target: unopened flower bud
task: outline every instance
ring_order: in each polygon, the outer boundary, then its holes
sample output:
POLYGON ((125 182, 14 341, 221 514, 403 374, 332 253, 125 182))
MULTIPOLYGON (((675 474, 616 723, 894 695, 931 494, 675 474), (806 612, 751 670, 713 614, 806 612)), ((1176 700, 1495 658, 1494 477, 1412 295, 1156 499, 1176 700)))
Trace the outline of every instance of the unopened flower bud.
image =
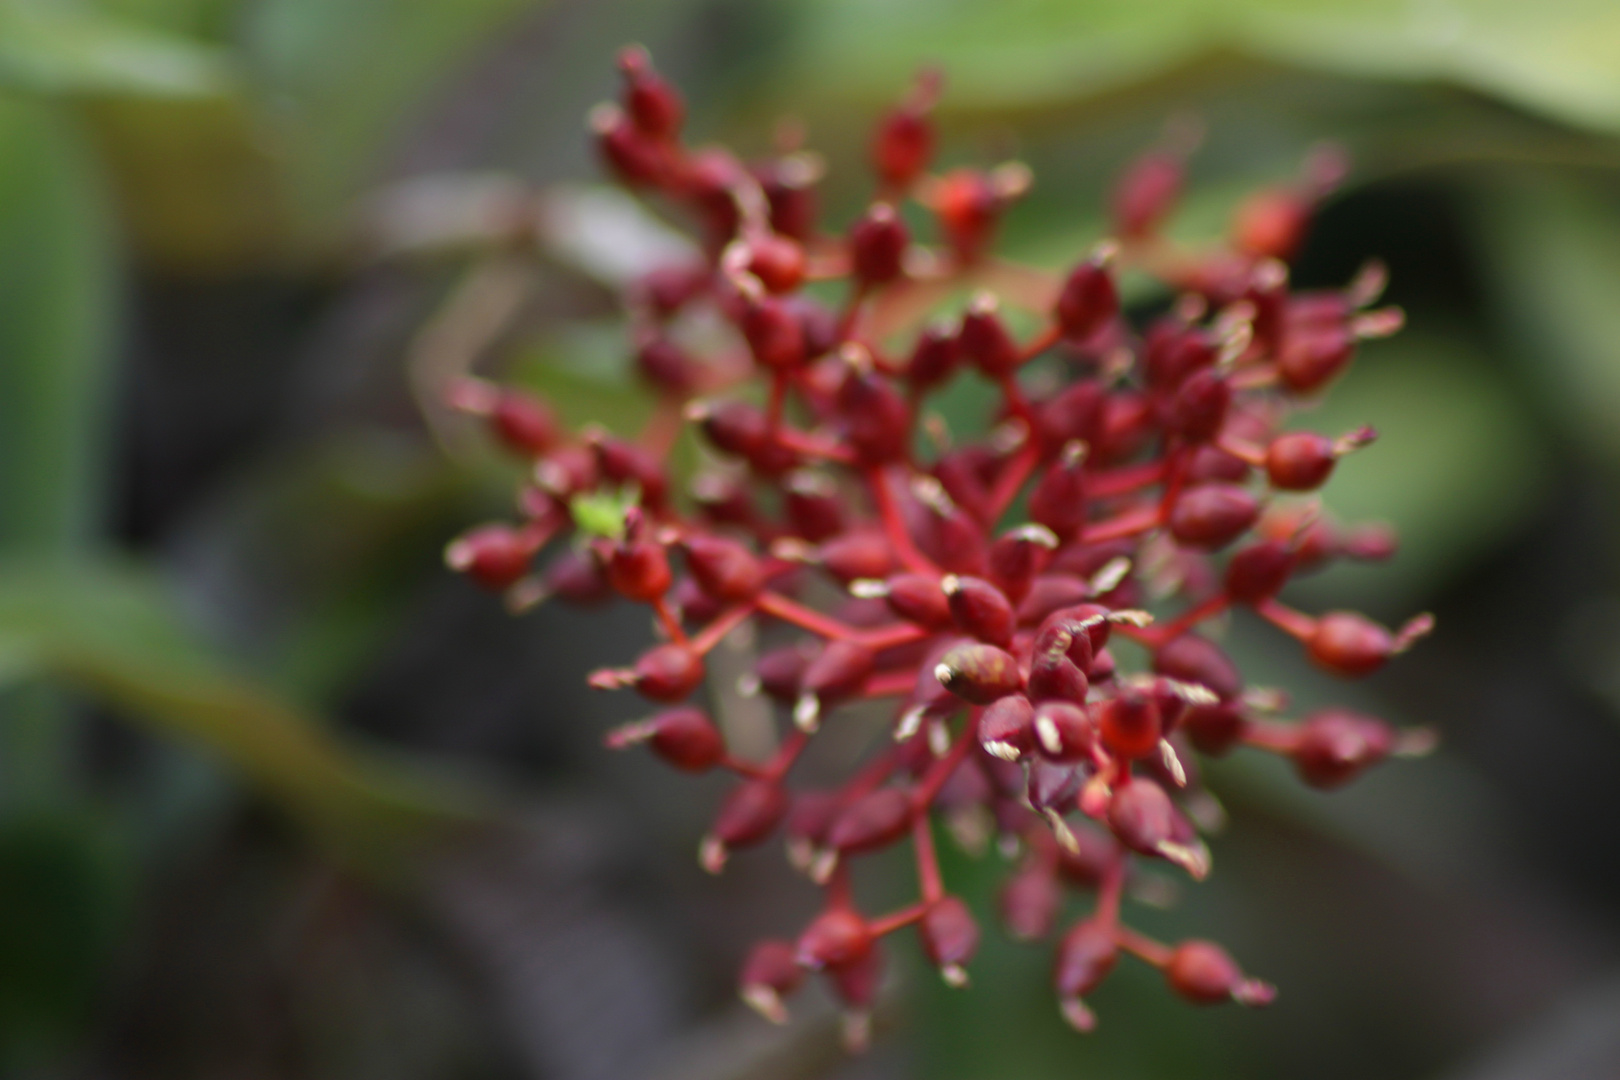
POLYGON ((1275 989, 1262 981, 1244 977, 1236 962, 1219 946, 1212 942, 1197 940, 1181 942, 1174 950, 1164 970, 1171 989, 1187 1000, 1197 1004, 1218 1004, 1231 1001, 1250 1006, 1268 1005, 1275 997, 1275 989))
POLYGON ((445 550, 445 563, 454 571, 465 574, 482 587, 498 592, 510 587, 528 572, 531 560, 539 547, 538 538, 532 531, 498 523, 481 526, 469 531, 450 543, 445 550))
POLYGON ((851 364, 837 396, 838 406, 845 425, 845 434, 849 444, 864 465, 880 465, 902 458, 908 452, 911 426, 910 408, 904 398, 889 381, 873 373, 869 360, 862 365, 851 364))
POLYGON ((1029 699, 1022 695, 1014 693, 997 699, 988 706, 980 718, 978 736, 985 751, 1002 760, 1015 761, 1034 749, 1035 734, 1032 725, 1035 711, 1029 699))
POLYGON ((635 126, 648 136, 657 139, 671 139, 677 134, 684 116, 684 105, 678 92, 653 69, 646 50, 638 46, 630 46, 620 51, 619 65, 625 77, 625 107, 635 126))
POLYGON ((1111 930, 1092 918, 1078 923, 1065 934, 1057 949, 1054 967, 1054 984, 1064 1019, 1078 1031, 1088 1032, 1094 1029, 1096 1021, 1090 1009, 1084 1004, 1083 996, 1092 993, 1110 974, 1118 959, 1118 948, 1111 930))
POLYGON ((1207 550, 1217 550, 1231 542, 1248 530, 1259 516, 1259 503, 1250 492, 1236 484, 1213 482, 1192 486, 1183 491, 1171 509, 1168 524, 1171 533, 1180 543, 1207 550))
POLYGON ((799 366, 806 360, 807 352, 803 331, 799 320, 791 309, 778 298, 767 296, 752 300, 744 310, 740 328, 756 361, 763 367, 771 369, 785 369, 799 366))
POLYGON ((517 453, 539 456, 551 450, 559 439, 559 424, 549 406, 537 397, 521 390, 501 388, 488 416, 493 430, 502 443, 517 453))
POLYGON ((751 846, 762 842, 776 829, 786 815, 789 804, 786 794, 777 782, 761 779, 745 780, 732 790, 720 807, 710 833, 706 836, 700 849, 700 861, 706 870, 714 874, 723 869, 729 853, 733 849, 751 846))
POLYGON ((1222 756, 1240 741, 1248 725, 1240 706, 1227 702, 1211 705, 1192 705, 1183 714, 1176 728, 1201 752, 1213 756, 1222 756))
POLYGON ((874 669, 875 656, 871 649, 851 641, 837 640, 831 642, 806 666, 801 682, 801 695, 794 706, 794 720, 802 729, 814 731, 824 709, 855 694, 874 669))
POLYGON ((938 385, 955 373, 961 358, 957 327, 950 323, 932 323, 919 333, 905 373, 906 380, 919 389, 938 385))
POLYGON ((702 681, 704 670, 703 659, 684 644, 668 643, 651 648, 638 659, 633 670, 633 685, 643 696, 656 701, 677 701, 686 697, 702 681))
POLYGON ((1084 342, 1115 317, 1119 309, 1119 296, 1105 259, 1091 258, 1077 266, 1067 278, 1056 303, 1056 318, 1064 337, 1072 342, 1084 342))
POLYGON ((852 227, 850 234, 850 246, 854 275, 860 281, 868 285, 883 285, 900 277, 903 271, 904 255, 909 243, 909 231, 892 206, 886 203, 877 203, 852 227))
POLYGON ((826 847, 843 854, 856 854, 883 848, 897 840, 909 830, 913 815, 912 801, 907 791, 896 787, 886 787, 866 794, 846 806, 831 822, 825 837, 826 847))
POLYGON ((1062 700, 1044 701, 1036 710, 1032 722, 1037 747, 1043 756, 1055 762, 1070 763, 1084 760, 1092 754, 1096 740, 1095 729, 1083 706, 1072 701, 1062 700))
POLYGON ((1207 443, 1218 435, 1225 421, 1232 396, 1230 384, 1222 373, 1207 367, 1192 373, 1181 383, 1169 405, 1166 426, 1190 443, 1207 443))
POLYGON ((1029 497, 1029 514, 1032 519, 1051 530, 1060 540, 1070 539, 1085 524, 1086 510, 1085 485, 1083 466, 1086 456, 1086 444, 1076 441, 1066 445, 1057 459, 1044 472, 1029 497))
POLYGON ((1046 937, 1051 931, 1061 906, 1062 894, 1057 880, 1050 866, 1039 862, 1033 862, 1011 876, 1001 890, 998 905, 1001 919, 1010 936, 1019 941, 1034 941, 1046 937))
POLYGON ((1175 679, 1204 686, 1222 700, 1234 700, 1242 691, 1242 676, 1234 663, 1219 646, 1198 634, 1188 633, 1179 636, 1156 650, 1153 662, 1153 671, 1175 679))
POLYGON ((836 969, 850 966, 863 960, 872 950, 875 938, 865 920, 857 912, 845 907, 833 907, 822 912, 805 930, 797 942, 796 959, 800 965, 811 970, 836 969))
POLYGON ((803 282, 806 270, 806 256, 801 245, 789 237, 766 233, 738 243, 746 244, 741 256, 746 262, 746 269, 772 294, 792 293, 803 282))
POLYGON ((920 176, 933 156, 935 140, 934 128, 928 113, 938 92, 939 77, 929 72, 919 79, 918 87, 911 100, 891 111, 877 126, 871 148, 873 167, 882 181, 891 188, 904 189, 920 176))
POLYGON ((972 363, 990 379, 997 380, 1010 375, 1019 367, 1022 359, 1020 349, 1006 328, 999 314, 997 301, 991 293, 980 293, 973 299, 961 320, 958 341, 962 356, 972 363))
POLYGON ((620 749, 646 742, 654 753, 679 769, 691 772, 704 772, 718 764, 725 754, 724 742, 717 728, 703 711, 694 707, 685 707, 665 711, 646 720, 624 725, 610 732, 605 741, 610 748, 620 749))
POLYGON ((1268 538, 1235 551, 1227 565, 1224 581, 1224 589, 1228 597, 1236 602, 1253 604, 1272 597, 1283 588, 1294 571, 1297 559, 1293 549, 1287 542, 1268 538))
POLYGON ((1020 602, 1027 593, 1035 576, 1048 561, 1052 552, 1058 545, 1058 540, 1051 530, 1041 524, 1022 526, 1002 535, 990 547, 987 554, 989 580, 1014 604, 1020 602))
POLYGON ((976 952, 980 936, 979 927, 965 904, 958 897, 946 896, 931 905, 919 924, 918 931, 925 954, 939 970, 946 983, 955 988, 966 986, 968 979, 965 968, 976 952))
POLYGON ((846 533, 821 545, 817 552, 821 567, 846 586, 853 581, 863 579, 879 579, 885 577, 894 566, 894 554, 892 546, 879 531, 861 531, 846 533))
POLYGON ((1153 694, 1134 687, 1127 687, 1117 696, 1098 703, 1094 709, 1102 742, 1112 753, 1125 758, 1145 758, 1154 753, 1163 734, 1163 721, 1160 705, 1153 694))
POLYGON ((1366 676, 1380 669, 1391 655, 1403 651, 1431 629, 1433 620, 1428 615, 1411 619, 1397 635, 1359 613, 1339 611, 1320 616, 1306 643, 1309 656, 1321 666, 1337 674, 1353 678, 1366 676))
POLYGON ((606 558, 607 575, 614 589, 627 598, 639 602, 650 602, 664 596, 673 581, 673 573, 662 545, 647 539, 629 539, 611 547, 606 558))
POLYGON ((753 599, 764 585, 764 573, 758 558, 742 544, 727 538, 694 532, 682 539, 691 573, 705 593, 724 603, 740 603, 753 599))
POLYGON ((883 596, 891 610, 899 617, 928 629, 937 630, 952 626, 956 622, 939 578, 932 575, 904 573, 892 576, 883 585, 883 596))
POLYGON ((1132 238, 1144 236, 1154 232, 1179 198, 1184 177, 1184 168, 1180 156, 1163 152, 1152 152, 1141 157, 1131 164, 1118 181, 1113 194, 1114 226, 1119 235, 1132 238))
POLYGON ((999 588, 987 581, 969 576, 948 575, 942 580, 941 585, 956 623, 963 631, 982 641, 1003 647, 1010 643, 1016 620, 1012 606, 999 588))
POLYGON ((934 676, 946 689, 974 704, 988 704, 1001 697, 1022 689, 1022 680, 1016 658, 1001 649, 983 642, 956 646, 944 655, 934 670, 934 676))
POLYGON ((1395 732, 1381 720, 1340 709, 1330 709, 1312 714, 1300 724, 1291 757, 1300 776, 1313 787, 1331 789, 1344 785, 1367 769, 1388 757, 1395 747, 1395 732))
POLYGON ((766 940, 758 943, 752 948, 741 970, 739 981, 740 995, 743 1001, 773 1023, 786 1023, 788 1016, 782 1000, 795 992, 803 980, 805 970, 796 961, 794 944, 779 940, 766 940))
POLYGON ((1246 198, 1237 209, 1231 230, 1233 243, 1238 250, 1260 258, 1273 258, 1286 262, 1293 259, 1302 244, 1310 222, 1312 203, 1302 192, 1291 188, 1282 187, 1262 190, 1246 198))

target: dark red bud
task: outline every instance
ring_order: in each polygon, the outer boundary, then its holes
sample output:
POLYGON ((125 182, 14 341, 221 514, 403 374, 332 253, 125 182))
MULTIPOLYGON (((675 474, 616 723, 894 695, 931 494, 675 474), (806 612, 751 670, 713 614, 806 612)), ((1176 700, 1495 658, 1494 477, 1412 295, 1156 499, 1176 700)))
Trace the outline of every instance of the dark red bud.
POLYGON ((1108 822, 1116 837, 1127 847, 1140 853, 1154 855, 1161 854, 1161 846, 1170 840, 1176 829, 1174 807, 1163 789, 1151 780, 1138 777, 1115 789, 1108 808, 1108 822))
POLYGON ((754 676, 758 681, 760 690, 774 700, 786 704, 794 703, 800 696, 804 672, 811 659, 800 644, 782 646, 764 653, 755 661, 754 676))
POLYGON ((1216 550, 1235 540, 1251 527, 1259 515, 1259 502, 1249 491, 1235 484, 1212 482, 1189 487, 1177 499, 1171 510, 1168 523, 1171 534, 1181 543, 1208 550, 1216 550))
POLYGON ((1159 703, 1154 695, 1134 688, 1126 688, 1117 697, 1098 703, 1095 708, 1102 743, 1113 753, 1124 758, 1144 758, 1156 752, 1163 733, 1163 719, 1159 703))
POLYGON ((1006 695, 1022 689, 1022 680, 1016 658, 996 646, 978 643, 955 646, 944 655, 934 670, 934 676, 946 689, 974 704, 988 704, 1006 695))
POLYGON ((1265 461, 1268 477, 1272 486, 1280 490, 1293 491, 1310 491, 1321 487, 1332 473, 1337 457, 1333 440, 1314 432, 1299 432, 1282 435, 1273 440, 1267 449, 1265 461))
POLYGON ((1204 443, 1216 438, 1224 424, 1232 395, 1230 385, 1224 376, 1213 369, 1206 368, 1194 372, 1182 382, 1170 404, 1167 420, 1168 428, 1190 443, 1204 443))
POLYGON ((670 394, 681 396, 689 394, 700 380, 697 363, 680 348, 666 338, 652 337, 637 350, 636 363, 639 373, 656 388, 670 394))
POLYGON ((1113 837, 1102 830, 1081 822, 1071 822, 1071 831, 1075 846, 1057 846, 1058 869, 1063 879, 1076 887, 1095 888, 1100 884, 1119 858, 1118 846, 1113 837))
POLYGON ((904 255, 909 242, 909 231, 892 206, 878 202, 852 228, 849 236, 854 276, 866 285, 882 285, 899 278, 903 272, 904 255))
POLYGON ((1299 191, 1286 188, 1273 188, 1256 192, 1244 200, 1237 209, 1232 228, 1232 242, 1238 250, 1258 258, 1272 258, 1288 262, 1298 253, 1310 224, 1312 209, 1311 202, 1299 191))
POLYGON ((789 306, 778 298, 767 296, 750 302, 743 312, 741 330, 755 359, 761 366, 772 369, 784 369, 800 366, 807 357, 806 343, 800 321, 789 306))
POLYGON ((495 399, 489 418, 493 431, 503 444, 515 452, 537 456, 545 454, 554 447, 559 437, 559 425, 549 406, 532 394, 508 388, 502 388, 495 399))
POLYGON ((1176 727, 1200 752, 1213 756, 1224 755, 1242 738, 1247 727, 1247 722, 1240 707, 1235 704, 1225 702, 1212 705, 1195 704, 1187 707, 1176 727))
POLYGON ((977 522, 985 522, 991 513, 990 490, 979 469, 970 448, 946 453, 934 464, 933 473, 951 500, 977 522))
POLYGON ((955 620, 939 579, 931 575, 915 574, 900 574, 889 578, 885 587, 885 599, 892 611, 899 617, 928 629, 940 629, 954 625, 955 620))
POLYGON ((689 535, 682 541, 692 575, 707 594, 725 603, 738 603, 750 600, 764 587, 764 573, 759 560, 740 542, 726 538, 698 533, 689 535))
POLYGON ((585 550, 569 549, 550 563, 542 576, 543 589, 548 594, 578 605, 594 604, 608 599, 613 591, 603 568, 597 559, 585 550))
POLYGON ((992 380, 998 380, 1014 373, 1021 364, 1021 351, 1002 321, 994 295, 982 292, 970 304, 962 319, 958 339, 961 355, 992 380))
POLYGON ((1057 949, 1054 967, 1054 983, 1065 1019, 1079 1031, 1091 1031, 1095 1025, 1095 1019, 1081 998, 1097 989, 1113 969, 1118 959, 1118 948, 1111 929, 1091 919, 1078 923, 1065 934, 1057 949))
POLYGON ((861 579, 883 579, 895 565, 892 545, 881 533, 873 531, 847 533, 823 544, 818 550, 819 564, 831 575, 847 586, 850 582, 861 579))
POLYGON ((1395 748, 1394 731, 1382 721, 1343 710, 1333 709, 1316 713, 1306 718, 1299 727, 1292 757, 1299 775, 1314 788, 1331 789, 1344 785, 1371 766, 1383 761, 1395 748))
POLYGON ((845 510, 836 485, 819 473, 799 472, 789 476, 784 485, 784 505, 788 520, 796 534, 812 542, 827 540, 845 529, 845 510))
POLYGON ((1089 716, 1081 705, 1071 701, 1051 700, 1044 702, 1036 709, 1032 725, 1038 750, 1045 757, 1053 761, 1065 763, 1077 762, 1090 756, 1095 745, 1096 733, 1089 716))
POLYGON ((1007 201, 999 191, 992 176, 974 169, 955 169, 940 178, 933 191, 931 201, 946 242, 958 260, 966 264, 977 260, 989 246, 996 225, 1007 201))
POLYGON ((1017 760, 1034 749, 1035 735, 1032 723, 1036 712, 1029 699, 1021 694, 1010 694, 994 701, 986 708, 980 719, 978 733, 981 745, 989 753, 1002 760, 1017 760))
POLYGON ((661 184, 669 177, 670 163, 664 147, 635 125, 627 115, 616 106, 605 103, 592 110, 590 117, 590 127, 596 136, 597 147, 609 169, 627 186, 638 187, 661 184))
POLYGON ((528 573, 531 560, 538 549, 540 537, 534 531, 497 523, 481 526, 469 531, 450 543, 445 550, 445 560, 450 569, 465 574, 482 587, 498 592, 506 589, 528 573))
POLYGON ((1149 330, 1145 343, 1144 362, 1149 386, 1161 392, 1172 391, 1195 371, 1211 367, 1218 356, 1218 346, 1210 334, 1201 329, 1185 327, 1179 323, 1166 321, 1154 324, 1149 330))
POLYGON ((1275 989, 1260 980, 1245 978, 1237 964, 1220 946, 1208 941, 1191 940, 1183 942, 1176 947, 1164 969, 1166 978, 1172 990, 1187 1000, 1197 1004, 1217 1004, 1232 1001, 1251 1006, 1266 1005, 1275 998, 1275 989))
POLYGON ((822 912, 804 931, 797 943, 796 958, 799 964, 812 970, 847 967, 865 959, 872 949, 875 939, 864 919, 854 911, 843 907, 835 907, 822 912))
POLYGON ((650 451, 627 440, 609 436, 593 437, 591 443, 600 475, 618 485, 635 485, 641 494, 641 503, 646 506, 656 508, 662 505, 668 493, 668 479, 661 460, 650 451))
POLYGON ((1290 329, 1277 360, 1278 372, 1282 382, 1288 389, 1301 393, 1312 391, 1324 385, 1340 373, 1349 363, 1354 353, 1355 337, 1348 327, 1341 325, 1290 329))
POLYGON ((1345 677, 1357 678, 1372 674, 1383 666, 1395 650, 1395 640, 1390 631, 1358 613, 1341 611, 1326 613, 1317 620, 1314 631, 1306 642, 1308 654, 1320 666, 1345 677))
POLYGON ((904 457, 910 449, 911 429, 910 408, 904 397, 885 379, 873 373, 870 368, 851 365, 836 398, 845 425, 845 436, 862 465, 881 465, 904 457))
POLYGON ((909 186, 927 166, 933 154, 935 137, 932 123, 923 111, 908 105, 894 110, 884 118, 877 128, 872 145, 873 168, 886 185, 899 189, 909 186))
POLYGON ((1066 445, 1056 461, 1047 467, 1029 497, 1029 515, 1033 520, 1051 530, 1060 541, 1071 539, 1085 523, 1087 510, 1083 466, 1086 457, 1085 444, 1076 441, 1066 445))
POLYGON ((1187 470, 1186 483, 1193 484, 1215 480, 1241 483, 1249 477, 1250 467, 1246 462, 1232 454, 1213 445, 1205 444, 1196 449, 1187 470))
POLYGON ((1241 674, 1233 662, 1220 647, 1200 635, 1184 633, 1155 651, 1153 666, 1155 672, 1185 682, 1203 685, 1224 701, 1235 698, 1242 692, 1243 682, 1241 674))
POLYGON ((1042 446, 1048 453, 1074 441, 1089 443, 1096 439, 1104 405, 1105 391, 1096 379, 1083 379, 1069 385, 1040 406, 1037 416, 1037 433, 1042 446))
POLYGON ((626 78, 625 107, 635 126, 648 136, 657 139, 671 139, 677 133, 684 117, 684 104, 675 88, 656 73, 645 50, 637 46, 624 48, 619 55, 619 65, 626 78))
POLYGON ((987 557, 990 581, 1015 605, 1027 595, 1036 574, 1045 566, 1058 543, 1057 539, 1047 527, 1038 525, 1026 525, 1005 533, 990 546, 987 557))
POLYGON ((669 643, 657 646, 643 654, 637 661, 633 670, 634 686, 643 696, 656 701, 678 701, 687 696, 703 679, 704 665, 701 657, 685 645, 669 643))
POLYGON ((958 987, 967 984, 965 965, 971 961, 977 949, 980 937, 979 927, 965 904, 955 896, 945 896, 931 905, 919 924, 918 930, 925 955, 940 970, 947 984, 958 987))
POLYGON ((1142 394, 1128 390, 1118 390, 1109 395, 1104 404, 1102 420, 1097 437, 1092 444, 1093 456, 1098 463, 1108 463, 1126 460, 1134 456, 1145 447, 1154 434, 1154 413, 1150 401, 1142 394))
POLYGON ((1015 626, 1014 610, 1002 591, 988 581, 968 576, 948 575, 940 582, 957 625, 965 632, 982 641, 1003 647, 1010 644, 1015 626))
POLYGON ((826 846, 846 854, 856 854, 886 847, 902 837, 911 827, 913 811, 912 801, 907 791, 892 787, 871 792, 857 799, 842 810, 829 826, 825 838, 826 846))
POLYGON ((800 244, 791 238, 772 234, 762 234, 747 242, 747 268, 771 294, 791 293, 803 282, 806 269, 806 255, 800 244))
POLYGON ((1056 763, 1042 758, 1036 758, 1030 762, 1026 787, 1026 798, 1031 807, 1039 811, 1050 811, 1059 815, 1073 807, 1084 778, 1079 768, 1072 765, 1056 763))
POLYGON ((1142 156, 1129 166, 1116 185, 1113 198, 1113 213, 1116 231, 1124 237, 1140 237, 1153 232, 1173 207, 1179 197, 1184 175, 1183 165, 1179 156, 1161 152, 1154 152, 1142 156))
POLYGON ((875 655, 871 649, 850 641, 836 640, 830 642, 806 667, 801 683, 801 697, 795 707, 795 719, 802 727, 813 729, 817 722, 821 708, 846 699, 858 691, 874 668, 875 655))
POLYGON ((719 860, 724 860, 724 849, 752 846, 766 839, 777 827, 786 815, 789 803, 786 794, 776 782, 760 779, 743 781, 730 792, 722 804, 711 831, 711 839, 724 846, 719 860))
POLYGON ((1279 540, 1263 540, 1236 551, 1229 560, 1224 579, 1224 588, 1228 597, 1234 601, 1253 604, 1272 597, 1284 587, 1297 565, 1295 552, 1289 544, 1279 540))
POLYGON ((659 756, 677 768, 691 772, 704 772, 718 764, 725 754, 725 745, 719 731, 703 711, 694 707, 684 707, 666 711, 646 720, 622 726, 609 733, 605 742, 610 748, 621 749, 644 742, 659 756))
POLYGON ((757 943, 751 950, 741 970, 739 981, 740 994, 743 1000, 767 1019, 775 1023, 786 1023, 787 1014, 781 1000, 792 994, 802 982, 804 970, 796 961, 794 944, 778 940, 766 940, 757 943))
POLYGON ((1000 894, 998 907, 1002 921, 1008 932, 1015 940, 1035 942, 1051 932, 1061 905, 1062 895, 1057 881, 1050 867, 1035 862, 1008 878, 1000 894))
POLYGON ((1054 612, 1077 604, 1090 595, 1090 587, 1086 581, 1068 574, 1053 573, 1036 576, 1017 610, 1018 620, 1022 626, 1041 622, 1054 612))
POLYGON ((1082 263, 1071 272, 1058 297, 1055 314, 1064 337, 1070 341, 1085 342, 1116 316, 1119 309, 1119 296, 1111 275, 1101 260, 1092 259, 1082 263))
POLYGON ((908 381, 915 387, 924 388, 939 384, 955 372, 961 358, 958 337, 955 327, 948 323, 934 323, 919 333, 905 374, 908 381))
POLYGON ((615 590, 627 598, 639 602, 650 602, 664 596, 673 581, 673 575, 664 548, 655 542, 644 540, 628 540, 612 547, 606 562, 608 578, 615 590))

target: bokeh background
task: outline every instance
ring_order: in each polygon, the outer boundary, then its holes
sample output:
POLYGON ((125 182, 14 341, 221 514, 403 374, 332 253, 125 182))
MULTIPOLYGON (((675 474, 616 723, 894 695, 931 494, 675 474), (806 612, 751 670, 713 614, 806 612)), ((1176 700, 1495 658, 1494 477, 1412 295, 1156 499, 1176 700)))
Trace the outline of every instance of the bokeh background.
MULTIPOLYGON (((0 1073, 27 1078, 959 1078, 1601 1080, 1620 1073, 1620 161, 1620 7, 1611 0, 123 0, 0 0, 0 1073), (1218 873, 1144 928, 1218 938, 1283 991, 1270 1011, 1195 1011, 1172 1001, 1148 971, 1124 969, 1096 999, 1103 1026, 1087 1039, 1063 1028, 1047 986, 1047 955, 989 935, 970 993, 948 992, 908 953, 873 1055, 843 1059, 827 1004, 810 998, 785 1030, 742 1016, 730 980, 749 939, 798 926, 813 897, 767 852, 709 880, 691 858, 717 790, 600 750, 600 732, 638 706, 587 694, 581 671, 626 656, 649 632, 639 612, 542 610, 519 621, 441 567, 441 545, 468 522, 503 512, 510 475, 487 449, 426 425, 411 386, 412 358, 446 349, 553 393, 572 420, 633 418, 645 405, 630 380, 610 284, 649 242, 639 218, 599 193, 582 117, 614 88, 613 49, 640 40, 690 95, 695 133, 761 151, 778 116, 796 115, 831 161, 830 220, 848 220, 862 194, 865 127, 925 61, 949 72, 941 114, 948 162, 1029 161, 1038 183, 1007 223, 1008 253, 1056 267, 1096 240, 1109 180, 1177 114, 1196 114, 1208 132, 1176 232, 1212 236, 1244 189, 1288 176, 1318 139, 1346 144, 1357 165, 1320 220, 1295 277, 1310 286, 1343 282, 1372 254, 1387 260, 1409 330, 1371 347, 1322 412, 1325 431, 1371 421, 1384 437, 1341 467, 1327 500, 1344 517, 1392 520, 1406 544, 1390 566, 1332 572, 1299 587, 1302 604, 1353 604, 1389 621, 1432 608, 1440 632, 1389 671, 1354 689, 1325 684, 1273 635, 1237 620, 1231 640, 1256 678, 1442 731, 1444 749, 1329 796, 1302 791, 1282 769, 1236 760, 1212 773, 1233 823, 1214 843, 1218 873), (530 245, 491 245, 508 207, 539 189, 556 212, 530 245), (495 340, 459 340, 453 304, 470 292, 511 310, 495 340)), ((996 869, 955 857, 946 874, 982 901, 996 869)))

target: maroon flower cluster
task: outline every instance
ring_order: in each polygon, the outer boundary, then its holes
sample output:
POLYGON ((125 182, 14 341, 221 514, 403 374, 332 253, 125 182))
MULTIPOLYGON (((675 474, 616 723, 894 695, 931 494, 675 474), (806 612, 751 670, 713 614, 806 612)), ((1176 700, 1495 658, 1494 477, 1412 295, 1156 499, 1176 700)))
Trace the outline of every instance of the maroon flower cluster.
POLYGON ((592 686, 633 689, 668 709, 610 734, 611 747, 641 744, 679 769, 737 775, 701 845, 701 864, 718 873, 732 852, 785 834, 791 860, 825 891, 824 909, 795 939, 760 943, 741 972, 743 998, 775 1021, 807 972, 822 972, 847 1007, 855 1043, 881 978, 883 937, 911 926, 948 983, 962 985, 980 935, 976 919, 940 878, 933 821, 997 836, 1018 861, 1003 890, 1001 918, 1018 939, 1051 936, 1066 887, 1095 892, 1095 904, 1058 938, 1053 980, 1064 1017, 1082 1031, 1095 1023, 1084 1001, 1126 952, 1162 970, 1172 990, 1193 1002, 1263 1004, 1274 994, 1210 941, 1160 944, 1121 923, 1121 902, 1137 859, 1165 861, 1201 879, 1211 860, 1199 830, 1214 802, 1198 788, 1194 757, 1244 745, 1288 757, 1309 785, 1332 788, 1425 738, 1338 708, 1283 722, 1281 694, 1251 688, 1202 625, 1240 607, 1298 640, 1315 663, 1346 678, 1369 675, 1431 627, 1424 616, 1393 632, 1352 611, 1306 615, 1276 598, 1290 578, 1336 558, 1383 559, 1394 549, 1387 530, 1337 527, 1308 496, 1372 430, 1337 437, 1279 430, 1293 405, 1316 394, 1349 365, 1359 339, 1396 330, 1398 310, 1366 311, 1383 283, 1375 265, 1342 292, 1294 292, 1286 266, 1340 165, 1319 154, 1296 185, 1263 192, 1242 206, 1227 244, 1185 251, 1158 232, 1181 188, 1186 145, 1152 151, 1126 171, 1114 194, 1114 236, 1061 278, 999 260, 989 252, 1000 218, 1031 182, 1023 165, 933 174, 932 76, 878 124, 871 148, 879 183, 869 207, 840 235, 821 232, 815 208, 820 159, 795 147, 750 164, 721 149, 684 147, 680 97, 634 48, 622 54, 625 95, 590 118, 603 156, 620 180, 696 226, 704 257, 647 273, 627 294, 639 371, 658 392, 660 408, 639 438, 563 430, 543 403, 517 390, 461 379, 447 393, 534 467, 520 493, 521 522, 475 528, 448 546, 448 563, 522 608, 546 596, 587 603, 615 594, 651 606, 663 640, 629 666, 592 673, 592 686), (786 642, 761 654, 740 690, 779 703, 786 732, 768 761, 736 757, 705 709, 684 703, 704 683, 707 653, 744 624, 786 642), (835 790, 791 790, 788 777, 809 741, 846 703, 893 700, 892 734, 835 790), (860 856, 910 839, 920 899, 876 916, 856 909, 849 876, 860 856), (955 440, 928 410, 929 396, 968 372, 994 390, 984 434, 955 440), (1144 273, 1169 288, 1174 306, 1139 332, 1122 317, 1116 273, 1144 273), (700 428, 707 461, 685 496, 674 490, 665 461, 685 422, 700 428), (1039 318, 1027 337, 1011 329, 1002 304, 1039 318), (538 572, 532 563, 552 539, 577 538, 538 572), (683 344, 699 316, 710 328, 705 352, 683 344), (1121 671, 1115 653, 1146 656, 1146 671, 1121 671), (920 221, 932 223, 933 243, 912 236, 920 221))

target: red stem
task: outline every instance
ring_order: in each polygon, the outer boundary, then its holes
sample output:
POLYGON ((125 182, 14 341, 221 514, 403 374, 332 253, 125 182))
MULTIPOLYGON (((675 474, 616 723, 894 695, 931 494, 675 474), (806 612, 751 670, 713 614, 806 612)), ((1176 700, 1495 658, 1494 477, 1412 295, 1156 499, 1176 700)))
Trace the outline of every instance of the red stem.
POLYGON ((880 517, 885 534, 893 545, 900 560, 911 571, 924 574, 939 575, 940 569, 918 550, 905 526, 886 475, 881 469, 871 469, 866 474, 867 483, 880 517))

